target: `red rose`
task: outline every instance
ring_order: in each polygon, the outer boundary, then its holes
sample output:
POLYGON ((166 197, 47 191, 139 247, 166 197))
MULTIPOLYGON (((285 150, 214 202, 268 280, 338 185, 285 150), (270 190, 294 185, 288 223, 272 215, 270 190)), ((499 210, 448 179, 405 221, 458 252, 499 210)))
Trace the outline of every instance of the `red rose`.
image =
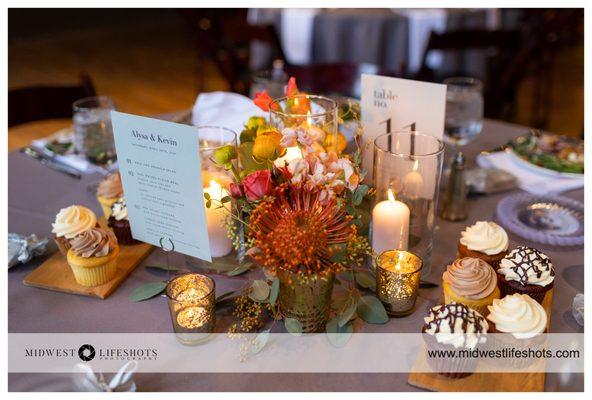
POLYGON ((244 192, 246 196, 249 201, 254 201, 258 200, 267 195, 271 192, 273 184, 271 177, 271 172, 268 170, 261 170, 252 173, 246 176, 243 181, 243 186, 244 192))
MULTIPOLYGON (((270 108, 271 104, 273 100, 269 95, 266 90, 262 90, 264 91, 258 92, 256 93, 253 101, 255 105, 262 109, 264 111, 268 112, 270 108)), ((276 109, 278 105, 274 103, 273 107, 271 108, 276 109)))
POLYGON ((232 182, 230 185, 230 193, 233 198, 239 198, 243 196, 244 195, 242 186, 243 185, 232 182))

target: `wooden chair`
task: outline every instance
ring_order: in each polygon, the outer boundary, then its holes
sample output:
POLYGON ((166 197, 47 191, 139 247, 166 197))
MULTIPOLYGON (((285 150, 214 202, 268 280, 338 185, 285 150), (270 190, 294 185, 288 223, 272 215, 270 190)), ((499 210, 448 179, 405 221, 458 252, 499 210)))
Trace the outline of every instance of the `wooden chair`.
POLYGON ((80 76, 80 81, 78 85, 64 86, 58 86, 42 85, 9 90, 8 95, 8 125, 9 127, 19 124, 43 119, 66 118, 72 118, 72 103, 77 100, 82 98, 96 95, 96 91, 89 75, 83 72, 80 76))

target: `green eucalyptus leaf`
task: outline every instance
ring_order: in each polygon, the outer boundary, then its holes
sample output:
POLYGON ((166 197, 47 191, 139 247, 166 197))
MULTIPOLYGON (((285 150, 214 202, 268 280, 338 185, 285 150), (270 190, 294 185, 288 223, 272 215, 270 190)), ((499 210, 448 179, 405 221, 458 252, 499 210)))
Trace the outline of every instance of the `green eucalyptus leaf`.
POLYGON ((227 276, 237 276, 242 274, 250 270, 252 265, 252 263, 245 263, 247 264, 242 264, 235 268, 227 272, 227 276))
POLYGON ((273 277, 270 291, 269 300, 270 304, 273 305, 275 304, 279 293, 279 286, 280 288, 279 280, 277 277, 273 277))
POLYGON ((326 331, 328 338, 329 342, 336 347, 341 347, 345 346, 351 337, 353 333, 353 326, 351 322, 346 323, 344 326, 340 326, 339 323, 338 318, 334 318, 328 322, 326 326, 326 331))
POLYGON ((216 301, 215 299, 216 304, 221 302, 225 300, 234 294, 237 291, 228 291, 216 297, 216 301))
POLYGON ((261 302, 265 301, 269 297, 270 293, 270 287, 266 281, 262 280, 254 280, 249 295, 250 298, 256 301, 261 302))
POLYGON ((284 320, 285 327, 287 331, 291 334, 296 336, 300 336, 302 333, 302 325, 300 321, 296 319, 287 317, 284 320))
POLYGON ((375 291, 376 283, 376 278, 367 272, 363 271, 361 272, 356 272, 355 275, 356 282, 363 288, 368 289, 375 291))
POLYGON ((256 354, 258 353, 264 348, 268 341, 270 332, 270 328, 262 331, 255 337, 253 345, 250 350, 251 355, 252 354, 256 354))
POLYGON ((367 194, 369 189, 368 185, 359 185, 354 192, 352 200, 353 204, 357 206, 361 204, 364 198, 367 194))
POLYGON ((151 282, 141 286, 137 288, 130 294, 128 298, 130 301, 137 302, 143 301, 149 299, 158 295, 166 288, 167 284, 166 282, 151 282))
POLYGON ((360 298, 357 308, 357 312, 360 317, 365 321, 369 323, 378 324, 385 324, 388 320, 388 316, 384 307, 378 298, 371 296, 364 296, 360 298))
POLYGON ((357 300, 356 300, 352 298, 350 303, 349 305, 339 317, 338 323, 339 327, 342 327, 348 323, 353 317, 356 311, 357 307, 357 300))
POLYGON ((180 270, 180 268, 175 266, 168 266, 159 264, 156 264, 152 265, 146 265, 145 268, 158 270, 162 270, 166 271, 168 270, 172 271, 176 271, 180 270))
POLYGON ((225 196, 220 200, 222 204, 223 203, 227 203, 231 201, 231 197, 229 196, 225 196))

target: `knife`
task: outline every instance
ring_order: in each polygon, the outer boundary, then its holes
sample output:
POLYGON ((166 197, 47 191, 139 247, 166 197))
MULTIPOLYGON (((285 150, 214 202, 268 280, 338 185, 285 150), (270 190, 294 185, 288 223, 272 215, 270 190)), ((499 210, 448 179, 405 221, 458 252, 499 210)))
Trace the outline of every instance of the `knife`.
POLYGON ((58 171, 66 174, 76 179, 81 179, 81 173, 76 169, 57 160, 53 157, 41 154, 37 151, 31 147, 23 147, 20 151, 24 154, 32 158, 37 160, 48 167, 58 171))

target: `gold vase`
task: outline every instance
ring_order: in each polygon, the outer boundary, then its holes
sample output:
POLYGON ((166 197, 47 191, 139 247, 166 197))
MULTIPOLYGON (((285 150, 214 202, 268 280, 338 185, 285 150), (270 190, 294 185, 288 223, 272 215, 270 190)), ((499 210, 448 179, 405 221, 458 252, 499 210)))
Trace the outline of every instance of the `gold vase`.
POLYGON ((280 284, 278 299, 281 311, 284 317, 292 318, 298 320, 301 324, 303 333, 321 332, 325 330, 325 326, 328 320, 330 308, 331 297, 334 284, 335 275, 332 273, 321 276, 316 274, 303 277, 286 270, 278 269, 278 277, 280 284))

